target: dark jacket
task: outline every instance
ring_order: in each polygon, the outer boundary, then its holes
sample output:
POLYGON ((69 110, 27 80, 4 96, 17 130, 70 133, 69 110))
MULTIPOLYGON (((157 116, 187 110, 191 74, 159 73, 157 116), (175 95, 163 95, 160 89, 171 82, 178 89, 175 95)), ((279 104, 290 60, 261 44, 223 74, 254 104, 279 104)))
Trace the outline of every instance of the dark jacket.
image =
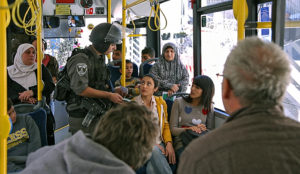
POLYGON ((265 174, 270 173, 274 174, 291 173, 299 173, 300 169, 300 148, 298 147, 300 143, 300 123, 284 116, 282 106, 257 106, 253 106, 241 109, 233 114, 222 127, 218 128, 206 135, 193 141, 185 150, 181 155, 178 173, 186 173, 223 174, 265 174))
MULTIPOLYGON (((26 91, 26 89, 22 86, 16 82, 11 79, 9 75, 7 75, 7 87, 8 97, 11 98, 14 104, 18 104, 22 102, 19 99, 19 93, 26 91)), ((48 105, 50 101, 50 95, 53 91, 55 87, 51 75, 47 69, 43 64, 42 67, 42 80, 44 84, 44 89, 43 87, 42 95, 46 97, 47 101, 48 105)), ((34 94, 34 97, 37 98, 37 85, 30 87, 29 90, 32 90, 34 94)), ((37 70, 35 70, 36 76, 37 78, 37 70)))

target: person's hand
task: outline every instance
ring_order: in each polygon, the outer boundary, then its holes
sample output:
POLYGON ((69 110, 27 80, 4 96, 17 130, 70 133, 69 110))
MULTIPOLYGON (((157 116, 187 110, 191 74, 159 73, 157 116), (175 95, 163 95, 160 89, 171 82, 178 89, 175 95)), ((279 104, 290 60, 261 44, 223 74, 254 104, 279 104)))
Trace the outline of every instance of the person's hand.
POLYGON ((174 149, 171 142, 167 142, 166 147, 166 154, 165 154, 168 158, 168 160, 170 164, 174 164, 176 163, 176 159, 174 149))
POLYGON ((175 94, 179 89, 180 84, 174 84, 171 89, 175 94))
POLYGON ((56 77, 52 77, 53 83, 56 84, 57 82, 57 78, 56 77))
POLYGON ((186 128, 189 129, 195 132, 200 134, 202 131, 200 127, 196 126, 193 126, 186 128))
POLYGON ((206 131, 207 130, 206 125, 202 124, 198 124, 197 127, 201 129, 202 131, 206 131))
POLYGON ((174 90, 168 90, 168 97, 172 96, 174 92, 172 91, 174 90))
POLYGON ((125 97, 128 93, 128 89, 124 87, 116 87, 115 90, 115 92, 119 94, 123 97, 125 97))
POLYGON ((156 144, 157 147, 161 150, 162 154, 166 155, 166 153, 164 147, 163 148, 160 144, 156 144))
POLYGON ((33 91, 32 90, 28 90, 26 91, 25 91, 21 93, 19 93, 19 99, 21 102, 26 101, 30 100, 28 99, 33 96, 33 91))
POLYGON ((121 104, 123 102, 123 98, 120 94, 116 93, 110 93, 108 97, 108 99, 114 103, 121 104))
POLYGON ((31 104, 35 104, 37 101, 37 99, 33 97, 30 97, 26 102, 31 104))

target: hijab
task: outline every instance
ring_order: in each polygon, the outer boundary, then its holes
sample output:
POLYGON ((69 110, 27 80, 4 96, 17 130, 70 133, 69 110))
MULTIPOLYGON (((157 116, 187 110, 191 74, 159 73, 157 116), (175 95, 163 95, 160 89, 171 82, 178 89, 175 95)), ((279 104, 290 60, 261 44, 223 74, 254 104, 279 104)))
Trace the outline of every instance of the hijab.
POLYGON ((158 61, 164 68, 163 69, 167 72, 163 72, 169 75, 167 75, 168 79, 173 82, 173 83, 177 81, 179 77, 181 77, 183 73, 183 69, 185 69, 185 67, 181 61, 179 57, 179 54, 178 49, 174 43, 168 42, 170 43, 166 43, 163 47, 161 57, 158 61), (169 61, 166 60, 164 55, 166 51, 168 48, 172 48, 174 51, 175 55, 173 60, 169 61), (169 78, 173 78, 173 80, 170 80, 169 78))
POLYGON ((21 85, 22 86, 27 90, 29 89, 29 87, 37 85, 35 70, 37 69, 37 65, 38 64, 34 63, 31 65, 26 65, 23 63, 22 56, 24 52, 30 48, 36 48, 31 44, 25 43, 23 44, 22 44, 18 47, 17 52, 14 58, 14 64, 10 66, 7 68, 9 77, 14 81, 21 85))

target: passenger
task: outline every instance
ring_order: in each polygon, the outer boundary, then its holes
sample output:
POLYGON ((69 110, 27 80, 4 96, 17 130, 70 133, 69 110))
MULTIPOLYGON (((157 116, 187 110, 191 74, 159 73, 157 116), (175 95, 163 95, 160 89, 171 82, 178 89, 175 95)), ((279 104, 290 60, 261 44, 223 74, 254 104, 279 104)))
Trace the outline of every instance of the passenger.
POLYGON ((170 120, 171 132, 174 139, 174 143, 176 154, 177 160, 184 149, 184 144, 180 135, 186 130, 191 130, 199 134, 207 130, 212 130, 214 127, 214 111, 212 99, 214 94, 214 84, 212 80, 207 76, 203 75, 199 75, 194 78, 189 97, 178 98, 175 100, 172 106, 171 116, 170 120))
POLYGON ((222 84, 222 97, 225 109, 230 116, 223 126, 198 139, 193 141, 185 150, 181 156, 178 173, 208 173, 214 174, 221 173, 237 173, 250 174, 254 173, 261 174, 270 173, 274 174, 291 173, 298 173, 300 169, 300 150, 298 147, 300 143, 300 126, 299 122, 292 120, 284 115, 282 104, 283 98, 290 80, 290 74, 291 70, 288 57, 280 47, 270 42, 265 42, 255 37, 251 37, 239 42, 233 49, 227 58, 224 67, 224 78, 222 84))
POLYGON ((110 109, 112 103, 121 104, 123 99, 121 91, 116 90, 117 93, 112 93, 109 83, 110 78, 108 70, 105 64, 105 56, 113 51, 116 47, 116 43, 121 42, 121 31, 115 24, 103 23, 96 26, 92 31, 90 35, 90 40, 93 44, 83 50, 87 53, 79 53, 70 58, 66 64, 68 77, 70 78, 70 87, 72 91, 70 96, 67 99, 67 111, 69 114, 69 121, 70 127, 69 131, 73 134, 80 129, 87 133, 91 133, 99 118, 99 117, 94 118, 87 127, 82 126, 82 122, 90 109, 89 107, 93 106, 93 109, 98 110, 96 114, 100 111, 104 111, 110 109))
POLYGON ((169 97, 170 96, 174 93, 179 92, 184 92, 186 91, 189 80, 189 76, 188 72, 185 67, 180 60, 177 48, 173 43, 168 43, 163 46, 162 55, 162 57, 156 62, 150 70, 150 73, 154 75, 158 80, 160 84, 159 88, 158 89, 157 95, 162 95, 163 90, 164 91, 168 92, 169 97))
MULTIPOLYGON (((36 57, 36 52, 34 46, 30 44, 24 43, 26 44, 21 44, 18 48, 17 52, 14 59, 14 64, 7 68, 8 74, 7 79, 8 77, 7 83, 8 97, 11 98, 14 104, 24 103, 28 103, 35 104, 37 101, 37 65, 35 61, 36 57)), ((53 83, 51 75, 47 69, 43 64, 42 66, 42 79, 44 86, 42 93, 46 98, 48 105, 50 100, 50 95, 55 87, 54 83, 53 83)))
MULTIPOLYGON (((57 79, 59 70, 58 62, 55 57, 52 56, 48 54, 44 54, 42 61, 43 65, 46 66, 49 71, 50 72, 54 83, 57 83, 57 79)), ((47 43, 43 38, 42 40, 42 52, 44 53, 47 48, 47 43)), ((35 37, 33 41, 32 40, 32 45, 34 45, 34 46, 37 51, 37 40, 35 37)))
POLYGON ((118 107, 109 111, 101 118, 96 127, 91 139, 85 136, 82 131, 78 131, 75 135, 64 141, 52 147, 45 147, 40 149, 34 153, 30 154, 28 158, 26 168, 21 172, 22 174, 41 173, 49 174, 58 173, 87 173, 94 174, 98 173, 117 174, 134 174, 134 169, 136 169, 143 165, 150 157, 158 132, 158 127, 151 117, 151 113, 145 107, 130 103, 121 105, 118 107))
POLYGON ((158 90, 158 82, 152 74, 147 74, 142 78, 140 88, 140 95, 134 98, 133 100, 142 105, 144 105, 152 112, 152 116, 158 120, 157 123, 160 128, 160 136, 157 137, 157 143, 152 152, 152 155, 146 166, 146 172, 150 174, 150 173, 161 174, 168 174, 172 173, 171 166, 170 168, 169 164, 176 164, 176 159, 175 154, 172 143, 172 139, 168 121, 167 105, 166 104, 162 97, 153 96, 154 92, 158 90))
MULTIPOLYGON (((117 60, 121 60, 122 58, 122 44, 118 44, 117 43, 116 48, 113 52, 112 57, 113 61, 117 60)), ((120 66, 120 62, 118 62, 118 65, 116 62, 115 66, 120 66)))
MULTIPOLYGON (((155 50, 151 47, 145 47, 142 51, 142 62, 146 61, 147 60, 155 58, 155 50)), ((153 62, 149 62, 149 64, 153 64, 153 62)))
MULTIPOLYGON (((114 50, 112 57, 113 61, 120 60, 116 62, 115 61, 114 66, 121 66, 122 54, 122 44, 117 44, 116 49, 117 50, 114 50)), ((138 67, 134 62, 133 65, 133 77, 138 77, 138 67)), ((118 78, 116 80, 118 79, 121 74, 118 74, 118 78)), ((114 83, 116 82, 114 81, 113 81, 114 83)))
MULTIPOLYGON (((130 99, 131 99, 136 96, 139 95, 139 89, 140 79, 135 77, 132 77, 133 69, 133 65, 131 61, 130 60, 126 60, 126 76, 125 87, 127 88, 126 90, 128 91, 126 97, 130 99)), ((118 88, 121 86, 121 78, 115 82, 115 87, 118 88)), ((120 66, 120 73, 122 69, 120 66)))
POLYGON ((39 148, 41 147, 41 142, 39 129, 33 119, 29 116, 17 116, 12 102, 8 97, 7 102, 7 113, 9 116, 12 122, 13 126, 12 130, 8 137, 7 144, 8 167, 8 172, 15 172, 20 171, 25 168, 26 159, 28 154, 35 151, 39 148))
MULTIPOLYGON (((155 58, 155 50, 153 48, 149 47, 145 47, 142 51, 142 63, 147 60, 155 58)), ((153 61, 149 62, 143 66, 143 74, 148 74, 151 68, 155 62, 156 61, 153 61)), ((141 70, 140 71, 141 73, 141 70)))

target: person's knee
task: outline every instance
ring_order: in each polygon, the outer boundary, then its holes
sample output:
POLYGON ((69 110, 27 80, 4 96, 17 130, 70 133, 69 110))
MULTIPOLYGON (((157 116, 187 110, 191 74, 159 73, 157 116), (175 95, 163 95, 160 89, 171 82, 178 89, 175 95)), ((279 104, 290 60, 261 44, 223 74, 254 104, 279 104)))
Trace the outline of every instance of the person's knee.
POLYGON ((162 152, 159 147, 156 146, 153 148, 152 155, 153 156, 155 157, 156 156, 162 156, 163 155, 162 152))

